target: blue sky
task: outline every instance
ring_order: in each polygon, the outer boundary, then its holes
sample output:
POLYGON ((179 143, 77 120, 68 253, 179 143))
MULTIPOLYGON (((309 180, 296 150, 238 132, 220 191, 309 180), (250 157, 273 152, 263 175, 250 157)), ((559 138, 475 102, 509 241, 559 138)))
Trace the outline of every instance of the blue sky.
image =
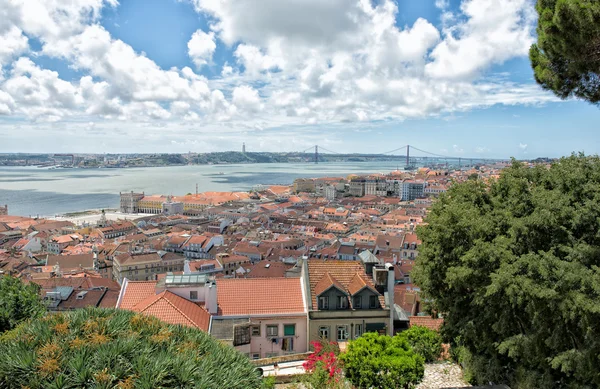
POLYGON ((252 0, 81 0, 67 3, 59 0, 27 0, 18 5, 0 0, 7 17, 0 21, 0 152, 172 152, 238 150, 244 141, 250 151, 301 151, 315 144, 339 152, 383 152, 408 144, 443 155, 529 158, 566 155, 574 151, 600 153, 600 138, 597 134, 600 109, 580 101, 561 101, 535 84, 526 51, 535 38, 536 17, 532 0, 407 0, 403 1, 335 0, 263 0, 259 6, 252 0))

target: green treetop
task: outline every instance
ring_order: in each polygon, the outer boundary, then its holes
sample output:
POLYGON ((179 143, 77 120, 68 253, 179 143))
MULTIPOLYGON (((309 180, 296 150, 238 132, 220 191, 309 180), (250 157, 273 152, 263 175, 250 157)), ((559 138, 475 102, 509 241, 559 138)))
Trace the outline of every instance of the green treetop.
POLYGON ((551 90, 562 99, 575 96, 596 104, 600 102, 600 1, 594 0, 538 0, 536 8, 539 15, 537 31, 539 41, 531 47, 529 54, 536 81, 544 88, 551 90))
POLYGON ((39 296, 39 286, 33 283, 25 284, 18 278, 7 276, 0 276, 0 333, 11 329, 25 320, 41 316, 45 312, 45 308, 39 296))
POLYGON ((422 242, 414 274, 433 310, 445 314, 443 333, 448 340, 465 348, 470 356, 468 360, 476 382, 483 383, 490 381, 508 383, 514 388, 600 388, 600 186, 600 158, 580 155, 562 159, 550 167, 542 166, 528 168, 516 162, 503 171, 498 181, 487 185, 480 180, 470 180, 454 186, 434 204, 424 226, 419 227, 418 234, 422 242))

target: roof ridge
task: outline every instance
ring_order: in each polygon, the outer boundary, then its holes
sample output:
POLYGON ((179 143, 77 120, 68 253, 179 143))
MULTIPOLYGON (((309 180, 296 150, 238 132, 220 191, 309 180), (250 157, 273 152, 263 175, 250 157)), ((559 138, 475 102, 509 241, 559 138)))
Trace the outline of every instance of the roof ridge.
MULTIPOLYGON (((195 326, 199 328, 199 323, 197 323, 193 320, 186 314, 173 302, 168 298, 165 298, 168 303, 181 314, 191 323, 195 326)), ((165 296, 167 291, 169 294, 175 296, 179 299, 184 300, 182 301, 193 305, 197 307, 202 310, 204 310, 203 308, 196 304, 182 297, 177 295, 174 293, 167 290, 165 290, 165 296)), ((209 311, 204 311, 210 315, 209 311)))

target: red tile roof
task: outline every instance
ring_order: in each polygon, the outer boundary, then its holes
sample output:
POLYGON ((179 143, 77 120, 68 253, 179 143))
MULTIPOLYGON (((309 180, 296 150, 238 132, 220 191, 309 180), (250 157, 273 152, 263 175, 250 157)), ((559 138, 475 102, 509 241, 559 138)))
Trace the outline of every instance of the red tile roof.
MULTIPOLYGON (((342 285, 344 291, 347 291, 350 283, 358 272, 369 287, 375 290, 372 280, 366 275, 363 265, 361 261, 339 260, 321 260, 313 259, 308 261, 308 272, 313 309, 317 308, 317 284, 328 274, 336 280, 342 285)), ((385 305, 384 297, 380 294, 379 298, 381 306, 384 307, 385 305)))
POLYGON ((327 272, 315 286, 314 293, 318 296, 332 287, 336 287, 340 291, 345 294, 348 294, 344 286, 327 272))
POLYGON ((433 330, 438 331, 443 323, 444 320, 441 318, 434 318, 426 316, 410 316, 409 319, 410 326, 421 326, 426 327, 433 330))
POLYGON ((367 282, 363 276, 359 273, 356 273, 352 279, 349 283, 347 287, 348 291, 350 295, 354 295, 362 290, 366 287, 370 289, 374 292, 376 292, 367 282))
POLYGON ((167 323, 198 328, 208 332, 210 321, 210 313, 200 306, 169 291, 163 291, 162 293, 148 297, 134 306, 131 310, 152 316, 167 323))
POLYGON ((124 285, 125 289, 123 293, 122 300, 117 308, 126 309, 130 310, 140 302, 147 298, 156 294, 156 287, 157 281, 130 281, 128 280, 126 285, 124 285))
POLYGON ((250 279, 217 279, 217 296, 219 308, 219 315, 228 316, 242 315, 289 314, 305 313, 305 309, 300 278, 252 278, 250 279))

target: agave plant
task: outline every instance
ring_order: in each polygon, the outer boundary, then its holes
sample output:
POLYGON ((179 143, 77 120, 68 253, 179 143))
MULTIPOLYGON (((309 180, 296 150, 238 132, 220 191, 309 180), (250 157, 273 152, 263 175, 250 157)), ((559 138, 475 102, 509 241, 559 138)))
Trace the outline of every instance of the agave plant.
POLYGON ((215 340, 208 334, 196 329, 165 324, 154 318, 126 311, 94 308, 59 314, 48 315, 25 322, 0 336, 0 388, 88 388, 109 389, 162 388, 261 388, 261 379, 248 359, 236 350, 215 340))

